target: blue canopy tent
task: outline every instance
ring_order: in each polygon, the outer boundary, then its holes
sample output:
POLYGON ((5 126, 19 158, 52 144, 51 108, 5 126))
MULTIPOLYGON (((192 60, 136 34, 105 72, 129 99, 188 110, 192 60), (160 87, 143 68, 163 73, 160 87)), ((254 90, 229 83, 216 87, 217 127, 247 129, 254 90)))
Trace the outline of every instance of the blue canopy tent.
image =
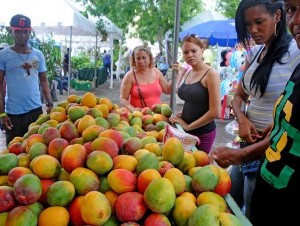
POLYGON ((232 18, 228 20, 216 20, 210 21, 196 25, 185 30, 179 33, 179 38, 182 39, 186 36, 190 34, 194 34, 198 35, 199 38, 208 38, 211 46, 217 45, 223 47, 234 47, 237 42, 237 36, 235 28, 235 22, 232 18))

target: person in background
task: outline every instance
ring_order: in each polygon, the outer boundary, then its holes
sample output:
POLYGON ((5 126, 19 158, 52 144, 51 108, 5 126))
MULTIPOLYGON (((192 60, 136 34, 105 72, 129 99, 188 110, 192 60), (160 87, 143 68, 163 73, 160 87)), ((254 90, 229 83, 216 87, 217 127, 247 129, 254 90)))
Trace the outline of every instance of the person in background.
POLYGON ((164 76, 165 76, 165 75, 169 68, 169 64, 167 63, 166 58, 165 56, 162 56, 160 61, 158 65, 159 70, 161 71, 164 76))
POLYGON ((103 66, 105 67, 106 71, 108 74, 109 77, 111 74, 111 55, 104 50, 104 54, 102 58, 103 62, 103 66))
POLYGON ((215 70, 203 62, 203 44, 200 39, 193 35, 189 35, 184 38, 182 42, 182 49, 184 61, 192 67, 188 74, 183 78, 183 82, 178 91, 178 95, 184 102, 182 112, 173 117, 170 118, 170 123, 179 123, 186 132, 196 136, 201 140, 200 145, 195 146, 199 149, 209 153, 213 144, 216 134, 216 125, 214 120, 219 117, 221 109, 220 92, 220 77, 216 70, 215 70))
MULTIPOLYGON (((297 65, 297 61, 299 52, 296 43, 288 33, 286 26, 286 22, 282 2, 273 3, 268 0, 255 0, 250 2, 247 0, 242 0, 237 9, 235 20, 238 40, 242 42, 245 49, 250 45, 250 35, 257 45, 251 48, 250 52, 247 57, 246 68, 244 75, 239 84, 232 102, 232 108, 239 126, 238 136, 244 141, 239 144, 243 146, 257 142, 266 134, 265 130, 273 122, 273 108, 285 85, 297 65), (244 110, 247 104, 247 111, 244 110)), ((234 182, 240 178, 236 175, 242 172, 244 181, 244 186, 240 188, 240 192, 243 191, 243 196, 245 207, 245 213, 248 218, 251 216, 250 209, 252 196, 257 174, 259 170, 259 161, 246 162, 239 166, 232 167, 231 176, 233 183, 234 190, 238 189, 234 182)), ((232 191, 233 198, 235 196, 232 191)))
POLYGON ((69 48, 67 48, 67 50, 65 54, 64 53, 63 61, 62 63, 64 76, 67 76, 68 75, 69 67, 69 48))
POLYGON ((163 56, 162 52, 158 52, 160 53, 157 53, 155 58, 154 61, 155 67, 157 67, 157 69, 160 61, 161 61, 161 57, 163 56))
MULTIPOLYGON (((246 161, 250 161, 261 158, 260 165, 260 170, 256 180, 254 191, 252 196, 250 220, 253 225, 258 226, 272 225, 276 226, 282 225, 288 220, 288 222, 299 222, 298 212, 298 208, 296 208, 290 203, 298 203, 300 199, 299 189, 300 171, 299 149, 296 145, 300 143, 299 129, 300 130, 299 112, 300 106, 300 68, 299 59, 293 58, 298 65, 290 77, 282 93, 278 99, 273 109, 274 115, 273 125, 271 130, 267 137, 263 140, 243 148, 240 150, 236 150, 226 147, 222 147, 218 148, 211 153, 211 157, 222 167, 227 167, 230 165, 235 165, 246 161)), ((300 0, 284 0, 284 11, 286 14, 286 19, 289 30, 296 40, 298 48, 300 48, 300 40, 298 37, 300 25, 300 0)), ((269 1, 273 4, 277 4, 280 1, 269 1)))
POLYGON ((175 89, 176 87, 176 92, 178 92, 178 89, 182 83, 182 79, 184 76, 186 74, 193 68, 185 62, 183 64, 177 63, 173 64, 172 67, 173 70, 177 70, 178 72, 178 76, 177 74, 175 89))
MULTIPOLYGON (((5 43, 1 43, 0 46, 0 50, 4 49, 5 48, 9 47, 9 44, 5 43)), ((6 93, 6 83, 4 79, 3 85, 4 93, 6 93)), ((3 127, 1 121, 0 124, 0 128, 3 133, 5 133, 5 131, 3 127)))
POLYGON ((152 54, 149 48, 142 46, 135 47, 131 56, 131 69, 126 74, 122 81, 120 91, 120 101, 121 105, 126 107, 132 111, 136 108, 150 107, 154 104, 161 102, 161 97, 162 93, 171 94, 171 82, 168 83, 162 73, 154 65, 154 59, 152 54))
POLYGON ((202 39, 201 40, 203 44, 203 50, 204 48, 203 55, 203 59, 204 63, 205 63, 210 66, 214 65, 213 64, 214 57, 213 56, 212 52, 209 48, 209 39, 204 38, 202 39))
POLYGON ((68 77, 63 75, 62 72, 62 70, 56 63, 55 68, 55 74, 56 72, 54 79, 54 80, 58 82, 57 87, 61 95, 63 94, 63 90, 68 91, 68 77))
POLYGON ((11 34, 12 34, 14 41, 13 45, 0 51, 0 116, 3 126, 6 131, 6 144, 8 145, 13 138, 17 136, 23 136, 28 130, 28 126, 32 123, 36 121, 39 115, 43 113, 41 99, 40 86, 46 101, 47 113, 50 113, 53 105, 51 98, 48 80, 46 74, 47 69, 46 68, 45 58, 42 52, 29 46, 28 43, 32 28, 31 27, 31 19, 24 15, 19 14, 12 16, 10 23, 11 34), (4 85, 5 80, 6 82, 6 92, 5 94, 4 85))
POLYGON ((129 47, 125 47, 124 51, 125 49, 125 51, 123 55, 123 61, 125 68, 125 75, 130 69, 130 59, 131 53, 130 49, 127 48, 129 47))

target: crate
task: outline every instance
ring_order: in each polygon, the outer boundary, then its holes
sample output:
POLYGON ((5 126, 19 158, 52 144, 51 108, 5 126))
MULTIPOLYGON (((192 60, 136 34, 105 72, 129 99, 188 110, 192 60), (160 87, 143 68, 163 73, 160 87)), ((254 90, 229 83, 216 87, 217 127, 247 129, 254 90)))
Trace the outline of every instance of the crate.
POLYGON ((75 88, 75 82, 79 80, 75 79, 71 79, 70 82, 70 86, 73 88, 75 88))
POLYGON ((92 82, 90 81, 75 81, 74 87, 76 91, 90 91, 92 88, 92 82))

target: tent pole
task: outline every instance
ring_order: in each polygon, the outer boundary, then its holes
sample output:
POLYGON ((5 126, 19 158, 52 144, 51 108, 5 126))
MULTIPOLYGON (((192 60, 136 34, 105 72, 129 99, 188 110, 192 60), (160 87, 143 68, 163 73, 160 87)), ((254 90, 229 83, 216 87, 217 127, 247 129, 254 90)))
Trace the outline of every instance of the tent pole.
POLYGON ((113 63, 114 65, 113 58, 113 35, 111 34, 109 35, 110 39, 109 37, 110 41, 110 51, 111 59, 111 63, 110 68, 111 66, 110 81, 110 87, 108 88, 113 89, 113 63))
MULTIPOLYGON (((96 37, 95 50, 95 54, 94 58, 95 62, 94 73, 94 78, 96 78, 96 83, 97 83, 97 58, 98 52, 97 48, 98 40, 98 33, 96 30, 96 37)), ((93 84, 95 85, 95 87, 99 84, 93 84)))
POLYGON ((116 73, 116 77, 118 81, 120 81, 120 77, 122 68, 121 69, 122 61, 122 52, 123 50, 122 45, 122 41, 123 40, 119 39, 119 52, 118 61, 116 73))
MULTIPOLYGON (((175 22, 174 27, 175 25, 174 32, 174 49, 173 60, 173 64, 177 62, 178 52, 179 33, 180 19, 180 14, 181 2, 180 0, 176 0, 175 17, 175 22)), ((172 70, 172 86, 171 93, 170 106, 173 111, 175 110, 175 101, 176 103, 175 96, 175 92, 176 80, 178 72, 174 70, 172 70)))
POLYGON ((72 26, 70 26, 70 40, 69 47, 69 51, 68 55, 69 53, 68 66, 68 97, 70 94, 70 88, 71 72, 71 56, 72 40, 72 35, 73 29, 72 31, 72 26))

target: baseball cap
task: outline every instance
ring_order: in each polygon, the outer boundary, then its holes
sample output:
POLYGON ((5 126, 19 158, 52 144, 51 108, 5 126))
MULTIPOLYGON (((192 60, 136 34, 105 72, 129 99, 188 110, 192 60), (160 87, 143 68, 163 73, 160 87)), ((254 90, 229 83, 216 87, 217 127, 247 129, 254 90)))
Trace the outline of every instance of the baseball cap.
POLYGON ((17 30, 32 30, 31 26, 31 22, 30 18, 27 17, 27 16, 20 14, 18 14, 14 16, 11 19, 10 23, 10 27, 17 30))

